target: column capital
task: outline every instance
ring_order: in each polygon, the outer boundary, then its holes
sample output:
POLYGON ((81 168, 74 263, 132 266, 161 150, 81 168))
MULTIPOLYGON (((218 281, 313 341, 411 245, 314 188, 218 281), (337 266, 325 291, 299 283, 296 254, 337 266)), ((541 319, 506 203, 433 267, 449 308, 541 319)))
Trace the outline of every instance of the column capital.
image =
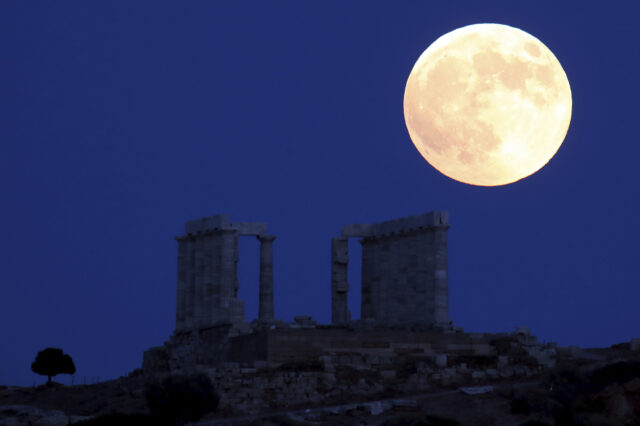
POLYGON ((276 236, 274 235, 256 235, 257 239, 262 243, 266 242, 267 243, 273 242, 276 238, 276 236))

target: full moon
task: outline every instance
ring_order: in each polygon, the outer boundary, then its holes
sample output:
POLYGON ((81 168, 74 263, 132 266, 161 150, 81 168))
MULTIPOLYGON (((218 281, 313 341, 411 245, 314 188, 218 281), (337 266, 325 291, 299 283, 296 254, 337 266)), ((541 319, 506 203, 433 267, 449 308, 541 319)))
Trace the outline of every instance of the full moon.
POLYGON ((407 81, 404 97, 404 115, 410 138, 422 156, 441 173, 460 182, 482 186, 495 186, 513 183, 538 171, 554 156, 565 138, 570 123, 572 108, 571 89, 565 72, 553 53, 538 39, 517 28, 496 24, 476 24, 457 29, 440 37, 424 51, 415 64, 407 81))

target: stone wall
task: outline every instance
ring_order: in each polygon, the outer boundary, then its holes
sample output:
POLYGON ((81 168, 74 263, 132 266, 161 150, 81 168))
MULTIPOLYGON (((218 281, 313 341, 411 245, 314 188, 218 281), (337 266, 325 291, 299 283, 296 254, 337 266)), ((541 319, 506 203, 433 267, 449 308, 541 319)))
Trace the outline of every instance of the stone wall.
POLYGON ((221 410, 230 413, 251 413, 321 404, 325 405, 393 397, 432 390, 444 386, 458 386, 468 384, 481 384, 497 380, 530 376, 554 365, 556 357, 556 345, 539 343, 527 332, 491 334, 435 331, 427 328, 406 327, 370 328, 368 324, 350 327, 317 326, 307 318, 302 318, 295 324, 277 323, 269 326, 253 323, 253 333, 233 335, 233 327, 229 324, 174 335, 164 346, 145 351, 143 369, 146 376, 156 377, 176 373, 202 371, 210 376, 221 395, 221 410))
POLYGON ((347 307, 347 294, 349 286, 347 280, 348 254, 348 237, 360 237, 362 246, 362 295, 361 318, 385 325, 402 324, 413 324, 434 325, 444 329, 450 326, 448 306, 448 284, 447 233, 449 225, 447 212, 434 211, 425 214, 372 224, 351 224, 343 228, 341 237, 332 239, 332 324, 343 324, 351 320, 347 307))
POLYGON ((336 353, 328 352, 313 363, 286 363, 275 367, 264 361, 256 361, 252 364, 231 362, 225 363, 217 368, 203 368, 199 369, 211 377, 215 387, 221 395, 220 410, 227 413, 254 413, 280 409, 339 404, 349 402, 396 397, 430 391, 445 386, 458 386, 472 384, 481 384, 497 380, 531 376, 540 372, 542 367, 515 363, 509 356, 491 356, 478 358, 481 362, 468 362, 468 359, 434 353, 423 357, 415 357, 409 352, 399 355, 385 357, 376 354, 349 352, 336 353))
POLYGON ((534 336, 518 334, 458 333, 444 333, 428 329, 394 328, 375 328, 371 329, 352 327, 310 326, 303 328, 298 325, 280 324, 268 327, 258 326, 252 333, 235 335, 230 324, 174 335, 164 346, 153 348, 145 352, 143 370, 151 372, 170 371, 196 365, 219 368, 225 363, 236 362, 250 366, 256 362, 275 367, 290 363, 317 363, 330 354, 337 365, 358 367, 350 362, 351 358, 366 359, 365 368, 376 368, 381 364, 391 364, 409 359, 428 361, 442 356, 452 359, 497 357, 510 355, 515 359, 534 358, 546 365, 550 355, 543 345, 538 344, 534 336))
POLYGON ((238 258, 238 237, 243 236, 256 236, 261 243, 260 268, 260 318, 267 321, 273 319, 273 281, 272 244, 275 237, 267 234, 267 224, 243 222, 230 223, 227 215, 216 215, 185 223, 186 235, 176 237, 178 244, 178 260, 176 326, 177 333, 229 323, 238 329, 248 329, 244 315, 244 302, 238 298, 239 283, 237 270, 238 258))
POLYGON ((448 306, 447 255, 446 228, 433 227, 425 229, 418 229, 397 234, 368 237, 362 239, 362 301, 361 316, 363 320, 370 319, 387 324, 407 324, 416 323, 445 325, 449 324, 448 306))

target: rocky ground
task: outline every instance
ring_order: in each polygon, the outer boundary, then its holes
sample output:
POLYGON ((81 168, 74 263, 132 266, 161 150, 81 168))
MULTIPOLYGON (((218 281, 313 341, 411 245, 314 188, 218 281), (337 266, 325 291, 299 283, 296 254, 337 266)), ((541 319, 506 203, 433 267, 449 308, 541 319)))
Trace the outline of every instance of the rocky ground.
POLYGON ((510 404, 514 389, 520 390, 537 386, 537 382, 525 382, 523 383, 505 383, 494 386, 474 387, 436 391, 419 395, 408 395, 403 397, 332 406, 273 413, 266 415, 259 415, 222 419, 213 417, 202 420, 196 424, 200 426, 219 425, 306 425, 311 424, 334 425, 467 425, 517 425, 527 417, 511 413, 510 404), (480 390, 480 394, 470 395, 462 390, 480 390))
POLYGON ((53 386, 42 385, 37 387, 12 387, 0 386, 0 425, 18 424, 67 425, 81 420, 114 412, 129 413, 146 413, 147 409, 144 393, 144 380, 141 374, 135 373, 116 380, 89 385, 67 386, 54 382, 53 386))
MULTIPOLYGON (((623 345, 605 349, 583 350, 573 349, 559 357, 557 367, 533 376, 492 380, 486 377, 471 383, 459 383, 431 389, 426 393, 389 393, 371 397, 355 396, 339 402, 310 404, 303 406, 277 407, 250 415, 222 410, 202 419, 200 425, 230 424, 249 425, 301 425, 305 424, 378 425, 600 425, 612 426, 640 424, 640 354, 623 345)), ((45 425, 66 425, 114 413, 135 414, 148 414, 144 393, 145 377, 138 371, 120 379, 91 385, 66 386, 62 385, 31 387, 25 388, 0 386, 0 425, 40 424, 45 425)))
MULTIPOLYGON (((486 394, 468 395, 458 389, 449 389, 418 395, 407 395, 402 397, 296 410, 278 411, 242 417, 221 417, 217 413, 196 423, 200 425, 303 425, 307 424, 352 425, 368 424, 377 425, 403 425, 408 424, 443 425, 452 424, 503 425, 518 424, 524 417, 510 414, 510 401, 514 390, 535 386, 535 382, 501 384, 491 388, 486 394)), ((66 387, 59 385, 52 387, 2 389, 0 396, 0 424, 15 425, 29 424, 60 425, 71 424, 97 416, 115 412, 134 413, 146 413, 145 401, 137 391, 129 392, 123 384, 116 381, 87 386, 66 387)))

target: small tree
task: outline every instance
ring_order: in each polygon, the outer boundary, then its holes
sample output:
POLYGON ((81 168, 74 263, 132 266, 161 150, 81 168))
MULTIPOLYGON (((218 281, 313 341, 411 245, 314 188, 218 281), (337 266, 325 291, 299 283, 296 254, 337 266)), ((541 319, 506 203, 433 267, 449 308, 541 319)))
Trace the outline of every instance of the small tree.
POLYGON ((32 371, 37 374, 48 376, 48 380, 47 384, 51 386, 51 378, 58 374, 75 374, 76 369, 72 359, 69 355, 63 353, 62 349, 54 348, 46 348, 38 353, 35 360, 31 365, 32 371))

